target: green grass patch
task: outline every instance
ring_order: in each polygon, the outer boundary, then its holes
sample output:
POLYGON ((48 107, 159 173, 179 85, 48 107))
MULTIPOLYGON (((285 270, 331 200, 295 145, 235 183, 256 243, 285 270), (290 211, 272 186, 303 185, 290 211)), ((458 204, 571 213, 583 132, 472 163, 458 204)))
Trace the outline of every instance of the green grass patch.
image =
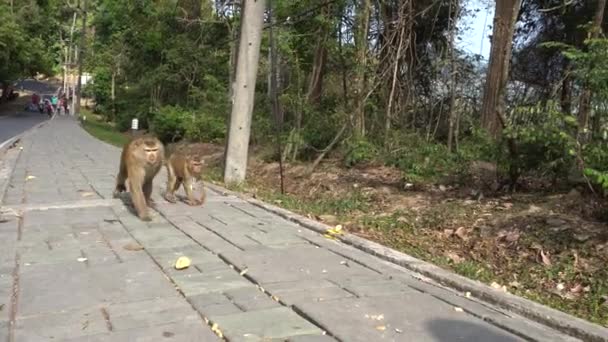
POLYGON ((80 114, 80 118, 83 128, 91 135, 98 139, 115 146, 121 147, 128 141, 128 137, 117 130, 114 126, 109 123, 105 122, 88 110, 82 110, 80 114), (86 120, 83 119, 86 115, 86 120))

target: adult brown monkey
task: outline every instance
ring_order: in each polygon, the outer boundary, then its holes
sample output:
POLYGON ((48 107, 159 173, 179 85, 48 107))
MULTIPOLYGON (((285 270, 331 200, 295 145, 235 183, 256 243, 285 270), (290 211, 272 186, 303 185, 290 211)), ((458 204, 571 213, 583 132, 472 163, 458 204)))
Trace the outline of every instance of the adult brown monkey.
POLYGON ((148 207, 153 205, 151 198, 154 177, 158 174, 163 163, 164 157, 164 146, 156 137, 150 136, 143 136, 134 139, 127 143, 123 148, 121 156, 119 172, 116 181, 116 187, 113 194, 115 198, 119 196, 119 193, 126 191, 125 181, 128 181, 130 191, 133 204, 140 219, 147 221, 151 220, 148 211, 148 207))
POLYGON ((186 203, 192 206, 204 204, 206 196, 204 186, 201 187, 201 198, 197 200, 194 196, 193 191, 194 182, 198 181, 202 181, 203 161, 199 154, 191 152, 189 148, 182 144, 170 146, 169 156, 166 159, 165 164, 167 169, 168 179, 166 192, 164 198, 169 202, 176 203, 176 199, 174 194, 182 184, 187 195, 187 199, 186 203))

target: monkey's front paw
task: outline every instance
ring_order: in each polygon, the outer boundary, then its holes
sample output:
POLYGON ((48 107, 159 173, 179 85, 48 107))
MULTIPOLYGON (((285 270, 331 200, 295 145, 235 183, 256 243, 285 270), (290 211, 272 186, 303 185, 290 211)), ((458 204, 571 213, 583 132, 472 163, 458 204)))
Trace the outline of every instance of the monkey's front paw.
POLYGON ((113 193, 113 197, 116 198, 120 197, 120 193, 125 192, 126 192, 126 186, 124 185, 117 185, 113 193))
POLYGON ((147 222, 152 221, 152 218, 148 215, 150 214, 143 214, 139 216, 141 220, 147 222))
POLYGON ((200 201, 196 200, 186 200, 186 203, 191 206, 196 206, 200 204, 200 201))

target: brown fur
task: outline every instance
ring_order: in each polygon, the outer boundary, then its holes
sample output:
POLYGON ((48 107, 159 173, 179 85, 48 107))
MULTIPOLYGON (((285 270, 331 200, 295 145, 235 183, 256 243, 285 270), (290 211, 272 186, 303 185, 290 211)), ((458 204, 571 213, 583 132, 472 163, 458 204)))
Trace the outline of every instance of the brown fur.
POLYGON ((202 175, 204 160, 197 154, 191 154, 186 145, 172 146, 172 151, 166 160, 165 165, 167 169, 168 178, 165 199, 171 203, 175 203, 176 199, 174 194, 182 184, 187 195, 187 199, 186 203, 192 206, 204 204, 206 197, 204 185, 201 186, 201 199, 195 199, 193 192, 193 185, 198 181, 202 181, 202 175))
POLYGON ((126 144, 123 148, 121 156, 119 172, 117 176, 114 197, 118 197, 119 193, 126 191, 125 181, 128 181, 129 188, 134 206, 140 219, 147 221, 151 220, 148 211, 148 207, 153 205, 151 198, 153 186, 153 180, 160 170, 164 160, 164 146, 156 137, 148 136, 144 136, 132 140, 126 144))

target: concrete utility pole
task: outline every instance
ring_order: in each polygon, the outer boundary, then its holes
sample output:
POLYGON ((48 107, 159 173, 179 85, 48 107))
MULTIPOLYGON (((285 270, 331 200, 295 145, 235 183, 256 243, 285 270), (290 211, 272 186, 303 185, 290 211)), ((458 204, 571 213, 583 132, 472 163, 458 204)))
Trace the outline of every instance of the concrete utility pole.
POLYGON ((229 131, 224 170, 224 181, 228 184, 238 184, 244 181, 246 173, 252 116, 261 42, 265 7, 265 0, 246 0, 242 3, 244 7, 242 17, 236 75, 235 95, 231 113, 229 131))
POLYGON ((84 53, 84 49, 86 41, 86 32, 87 10, 87 0, 83 0, 82 19, 82 29, 78 51, 78 75, 75 100, 76 102, 73 108, 73 115, 80 115, 80 108, 82 93, 81 89, 82 87, 82 77, 83 69, 84 53))

